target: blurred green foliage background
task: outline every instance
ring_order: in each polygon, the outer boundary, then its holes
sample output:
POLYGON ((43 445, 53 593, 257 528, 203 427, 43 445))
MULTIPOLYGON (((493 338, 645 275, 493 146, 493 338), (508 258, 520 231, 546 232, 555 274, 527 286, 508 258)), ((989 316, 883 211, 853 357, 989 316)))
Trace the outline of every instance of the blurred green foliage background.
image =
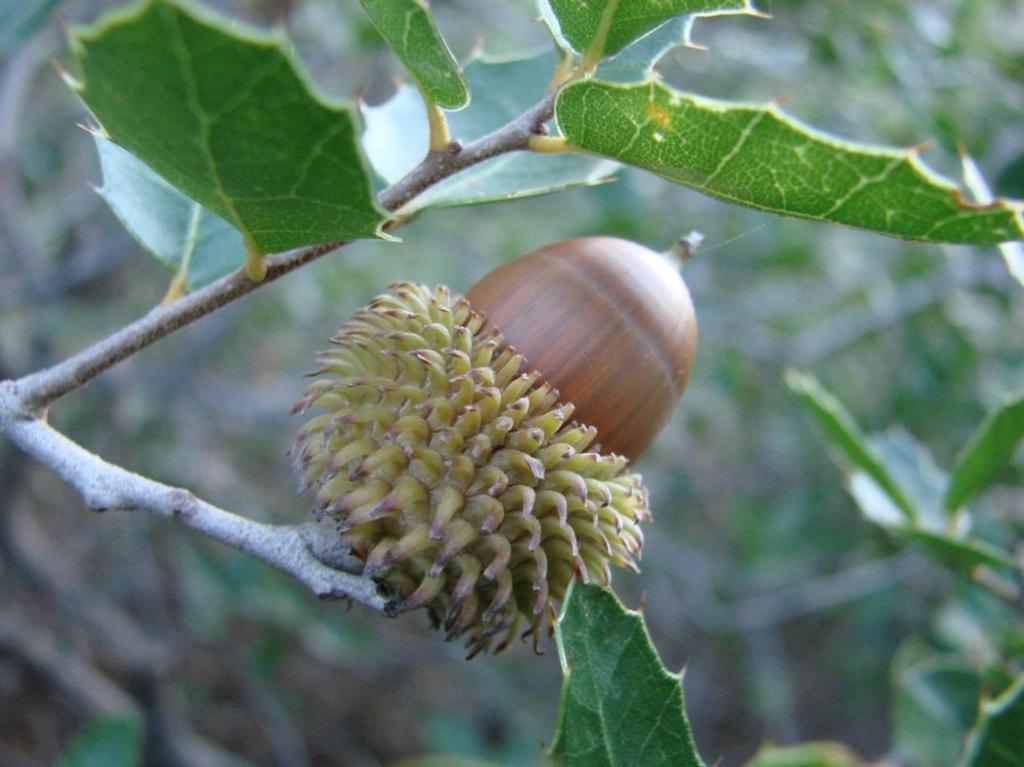
MULTIPOLYGON (((915 751, 915 702, 897 694, 911 658, 949 656, 980 670, 999 655, 1021 662, 1024 634, 995 597, 886 537, 861 519, 825 449, 781 377, 787 365, 812 370, 871 431, 902 424, 947 465, 989 408, 1024 385, 1024 294, 994 250, 916 245, 730 207, 639 172, 625 171, 615 183, 481 208, 430 211, 401 231, 403 244, 357 242, 187 329, 115 369, 55 408, 54 424, 107 458, 257 519, 294 521, 306 514, 286 453, 298 422, 287 415, 317 352, 349 313, 397 279, 446 284, 461 292, 498 263, 552 241, 586 234, 615 234, 661 249, 693 227, 707 238, 685 270, 701 322, 701 347, 693 379, 673 422, 639 464, 653 495, 642 574, 616 574, 616 589, 628 605, 641 600, 655 643, 670 669, 687 663, 686 697, 699 748, 707 761, 740 764, 762 743, 834 738, 873 758, 915 751)), ((538 658, 526 646, 466 663, 460 646, 445 644, 420 613, 391 620, 315 599, 264 565, 141 514, 88 515, 60 480, 0 444, 0 762, 16 767, 53 763, 74 735, 97 716, 137 712, 146 724, 146 765, 387 765, 416 753, 452 753, 512 766, 541 764, 540 743, 552 737, 561 678, 554 647, 538 658)), ((925 160, 948 175, 957 173, 956 146, 966 147, 1001 194, 1024 197, 1024 5, 1014 0, 864 0, 856 3, 762 0, 773 21, 736 17, 699 22, 694 36, 708 51, 677 49, 659 67, 675 86, 724 99, 786 99, 788 112, 848 138, 900 146, 932 141, 925 160)), ((0 377, 17 376, 57 360, 127 323, 161 299, 170 275, 139 249, 90 187, 100 181, 92 139, 75 125, 89 118, 50 64, 64 55, 60 25, 50 18, 34 35, 2 36, 0 95, 0 377)), ((244 20, 285 26, 315 80, 333 94, 384 100, 400 68, 356 3, 339 0, 234 0, 214 4, 244 20)), ((550 45, 530 1, 433 0, 437 21, 461 59, 475 49, 506 55, 550 45)), ((975 507, 978 521, 1012 543, 1024 529, 1024 464, 1019 460, 975 507)), ((58 11, 70 20, 89 20, 113 2, 66 0, 58 11)), ((29 4, 0 0, 0 14, 23 13, 29 4)))

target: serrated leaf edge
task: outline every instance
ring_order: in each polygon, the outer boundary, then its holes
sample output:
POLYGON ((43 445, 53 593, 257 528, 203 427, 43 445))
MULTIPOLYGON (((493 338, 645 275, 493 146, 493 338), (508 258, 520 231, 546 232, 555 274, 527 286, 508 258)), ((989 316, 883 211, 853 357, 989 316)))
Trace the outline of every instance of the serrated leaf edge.
POLYGON ((689 22, 686 27, 683 44, 697 50, 707 50, 706 46, 693 42, 692 35, 695 22, 700 19, 706 19, 724 16, 732 16, 743 15, 770 21, 773 17, 771 13, 764 12, 756 8, 752 0, 747 0, 743 9, 721 9, 683 14, 688 17, 689 22))
MULTIPOLYGON (((367 179, 372 181, 376 176, 360 145, 363 129, 357 106, 349 100, 328 95, 308 74, 305 67, 296 55, 283 28, 276 27, 271 30, 264 30, 223 15, 186 0, 138 0, 125 6, 107 11, 91 23, 71 25, 67 30, 68 45, 77 62, 88 55, 84 43, 95 42, 112 30, 132 23, 157 6, 170 6, 215 31, 263 48, 275 50, 283 56, 298 80, 313 100, 342 119, 350 119, 355 129, 355 154, 367 179)), ((382 208, 377 201, 375 195, 371 195, 372 206, 382 219, 375 231, 377 238, 391 242, 401 241, 383 229, 390 219, 390 213, 382 208)), ((88 109, 87 103, 82 95, 89 88, 86 80, 63 70, 60 75, 88 109)), ((231 225, 238 229, 248 241, 244 228, 236 221, 230 221, 231 225)), ((100 121, 92 115, 105 137, 109 138, 100 121)), ((187 197, 194 199, 182 190, 177 190, 187 197)), ((234 211, 234 204, 229 204, 230 209, 234 211)))
MULTIPOLYGON (((459 111, 467 107, 471 102, 471 94, 463 70, 463 65, 455 57, 446 39, 438 27, 431 13, 429 3, 425 0, 411 0, 426 16, 431 28, 434 32, 442 50, 446 53, 454 67, 464 95, 461 103, 456 105, 444 104, 436 102, 438 106, 448 111, 459 111)), ((364 11, 374 27, 380 34, 387 44, 387 38, 381 30, 373 16, 364 7, 364 11)), ((411 79, 417 83, 423 94, 426 90, 410 68, 405 67, 411 79)), ((392 48, 393 52, 401 63, 402 57, 398 52, 392 48)))
MULTIPOLYGON (((561 764, 555 760, 553 750, 561 732, 561 713, 569 693, 572 674, 572 658, 566 658, 564 644, 560 639, 563 623, 575 589, 585 587, 599 589, 609 595, 623 612, 626 617, 637 622, 643 640, 655 659, 659 672, 665 680, 679 684, 674 686, 674 694, 678 696, 680 706, 684 719, 688 720, 686 713, 685 694, 683 686, 687 664, 683 665, 679 672, 673 673, 664 664, 659 653, 652 640, 643 617, 642 609, 633 609, 626 607, 611 589, 590 584, 582 584, 575 578, 570 584, 565 596, 555 625, 556 641, 560 665, 563 673, 563 681, 559 699, 558 716, 555 735, 551 744, 543 751, 551 764, 557 767, 561 764)), ((704 763, 693 743, 694 752, 700 765, 704 763)))
MULTIPOLYGON (((754 6, 753 0, 744 0, 744 7, 732 9, 717 9, 705 11, 681 12, 667 19, 664 23, 670 23, 680 16, 688 18, 689 22, 686 27, 684 39, 678 44, 690 46, 702 50, 707 50, 704 46, 693 44, 691 36, 693 22, 699 18, 709 18, 733 15, 747 15, 764 19, 772 19, 771 14, 761 11, 754 6)), ((587 51, 576 51, 566 37, 562 34, 560 22, 548 0, 537 0, 538 18, 547 27, 555 45, 561 51, 582 55, 587 51)), ((605 57, 602 50, 599 54, 602 59, 612 58, 659 29, 660 25, 635 39, 622 49, 611 56, 605 57)), ((663 50, 660 57, 677 45, 663 50)), ((619 0, 613 0, 612 5, 618 5, 619 0)))
MULTIPOLYGON (((670 98, 691 100, 699 107, 718 112, 726 112, 736 109, 755 110, 774 117, 788 127, 804 133, 813 139, 840 149, 907 163, 912 171, 923 181, 950 194, 963 213, 1003 210, 1013 214, 1017 228, 1017 239, 1024 239, 1024 201, 997 199, 987 203, 977 202, 968 198, 964 190, 953 181, 927 166, 918 155, 927 148, 926 142, 904 149, 873 145, 838 137, 811 126, 781 108, 782 99, 766 102, 732 101, 705 97, 695 93, 677 90, 665 82, 654 72, 648 79, 634 83, 616 83, 595 78, 569 83, 557 95, 555 105, 555 121, 564 136, 558 116, 559 104, 569 90, 591 84, 596 84, 618 90, 627 91, 643 87, 660 88, 668 92, 670 98)), ((741 206, 786 216, 868 231, 886 236, 918 242, 947 242, 943 240, 931 240, 927 233, 920 239, 835 222, 820 216, 786 211, 782 213, 775 209, 695 185, 686 185, 700 192, 741 206)), ((931 229, 950 223, 955 217, 936 222, 931 229)), ((571 145, 571 150, 588 154, 599 154, 571 145)))

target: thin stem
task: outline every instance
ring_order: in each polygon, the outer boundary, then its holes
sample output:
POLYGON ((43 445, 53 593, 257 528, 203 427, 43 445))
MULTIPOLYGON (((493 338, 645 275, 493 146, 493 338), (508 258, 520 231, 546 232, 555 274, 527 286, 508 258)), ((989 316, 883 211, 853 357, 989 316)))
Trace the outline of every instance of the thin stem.
POLYGON ((185 270, 180 270, 172 279, 165 294, 160 303, 163 306, 173 303, 183 297, 187 292, 187 279, 185 275, 185 270))
POLYGON ((570 51, 564 50, 559 50, 559 61, 551 78, 547 90, 552 91, 556 91, 573 79, 577 74, 577 69, 574 56, 570 51))
POLYGON ((528 146, 529 150, 536 153, 547 154, 560 154, 573 151, 572 147, 563 137, 553 136, 544 136, 538 135, 531 137, 528 146))
POLYGON ((183 251, 178 269, 168 288, 167 292, 161 302, 162 305, 169 304, 179 299, 187 293, 188 285, 188 277, 191 266, 192 257, 195 250, 199 223, 202 213, 202 207, 197 203, 193 203, 183 251))
MULTIPOLYGON (((81 387, 106 370, 180 328, 184 327, 298 268, 344 246, 347 242, 332 242, 247 261, 247 266, 171 303, 157 306, 134 322, 62 362, 16 380, 0 380, 0 431, 18 448, 53 470, 80 494, 88 507, 96 509, 148 510, 254 556, 288 574, 323 598, 347 598, 388 614, 396 614, 402 606, 382 591, 374 580, 350 574, 359 568, 334 531, 315 524, 273 525, 256 522, 203 501, 185 489, 168 486, 109 463, 55 430, 46 421, 46 409, 57 399, 81 387)), ((550 93, 532 108, 500 129, 463 147, 452 141, 441 151, 431 151, 415 170, 379 194, 382 208, 395 214, 387 226, 392 229, 408 219, 410 210, 401 210, 436 183, 478 163, 504 153, 524 150, 552 116, 555 93, 550 93)))
POLYGON ((31 413, 40 413, 55 400, 81 387, 106 370, 180 328, 185 326, 339 247, 344 243, 331 243, 272 256, 266 259, 267 273, 263 282, 252 282, 243 271, 234 272, 166 306, 156 306, 140 318, 102 340, 62 362, 13 382, 22 410, 31 413))
POLYGON ((580 76, 587 77, 593 74, 600 62, 604 58, 607 39, 614 16, 618 8, 620 0, 610 0, 603 12, 591 43, 581 60, 578 70, 580 76))
MULTIPOLYGON (((39 413, 55 400, 83 386, 102 372, 173 332, 304 265, 344 246, 346 241, 311 246, 261 259, 267 270, 261 281, 252 281, 244 271, 232 273, 167 306, 157 306, 139 319, 63 362, 15 381, 14 385, 24 410, 39 413)), ((533 108, 496 131, 452 152, 430 153, 418 167, 379 194, 379 202, 385 210, 397 212, 431 186, 465 169, 503 153, 525 150, 531 140, 552 115, 554 96, 552 92, 533 108)))
POLYGON ((267 266, 263 254, 254 246, 250 244, 247 248, 246 257, 243 268, 244 273, 249 280, 255 283, 261 282, 265 280, 267 273, 267 266))
POLYGON ((71 440, 39 418, 18 416, 12 382, 2 382, 0 386, 0 428, 16 446, 52 469, 79 493, 88 507, 97 511, 144 509, 165 518, 173 519, 209 537, 252 555, 294 577, 322 598, 345 597, 380 611, 393 611, 386 595, 381 594, 375 582, 328 566, 313 554, 302 525, 272 525, 254 521, 217 507, 196 497, 186 490, 165 485, 109 463, 71 440))
POLYGON ((421 90, 421 94, 426 111, 429 127, 429 152, 439 152, 447 150, 452 140, 446 114, 426 93, 421 90))

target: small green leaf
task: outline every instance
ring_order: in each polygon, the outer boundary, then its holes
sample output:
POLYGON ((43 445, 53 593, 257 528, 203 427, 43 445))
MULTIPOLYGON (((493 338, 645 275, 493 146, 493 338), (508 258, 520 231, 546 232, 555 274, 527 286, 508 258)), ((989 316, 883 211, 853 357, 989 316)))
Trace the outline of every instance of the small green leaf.
POLYGON ((104 138, 95 136, 104 182, 98 191, 122 223, 143 248, 177 274, 184 268, 188 288, 201 287, 240 267, 245 259, 245 245, 239 232, 222 219, 181 193, 130 153, 104 138))
POLYGON ((550 755, 560 767, 608 767, 627 764, 636 767, 702 767, 685 712, 681 675, 672 674, 661 664, 639 613, 626 610, 611 592, 596 586, 576 583, 571 589, 555 631, 564 678, 558 724, 550 755))
POLYGON ((469 92, 461 71, 446 42, 437 28, 425 0, 359 0, 373 23, 420 87, 438 106, 447 109, 460 109, 469 102, 469 92))
POLYGON ((960 767, 1024 767, 1024 675, 1020 675, 1013 684, 994 700, 984 702, 970 735, 960 767))
POLYGON ((749 0, 587 0, 547 0, 547 8, 542 8, 542 13, 552 27, 551 18, 557 23, 556 37, 565 41, 579 53, 592 52, 595 57, 610 57, 674 17, 681 15, 711 16, 725 14, 758 14, 749 0))
POLYGON ((828 742, 812 742, 795 746, 783 747, 766 746, 761 748, 751 761, 744 767, 866 767, 866 763, 861 760, 848 748, 840 744, 828 742))
POLYGON ((76 736, 58 764, 62 767, 133 767, 138 764, 141 757, 141 729, 137 721, 131 718, 108 717, 95 720, 76 736))
POLYGON ((1024 571, 1024 564, 1018 562, 1009 554, 982 540, 968 536, 970 519, 966 514, 957 519, 948 519, 941 502, 948 485, 948 477, 935 464, 929 452, 910 435, 898 429, 869 437, 863 434, 853 418, 840 402, 811 376, 787 370, 786 383, 808 408, 827 437, 847 457, 848 489, 866 519, 892 533, 917 542, 932 554, 968 576, 979 565, 1024 571))
POLYGON ((945 497, 945 508, 954 512, 966 504, 989 483, 995 473, 1011 459, 1024 435, 1024 397, 1009 402, 988 416, 957 458, 948 492, 945 497))
POLYGON ((915 150, 900 151, 856 145, 817 132, 783 113, 776 104, 752 105, 712 100, 674 90, 655 80, 631 86, 585 79, 565 86, 557 98, 555 114, 562 134, 572 147, 634 165, 723 200, 781 214, 863 228, 891 236, 918 241, 981 244, 994 244, 1024 238, 1024 203, 1001 200, 982 205, 968 201, 954 184, 930 172, 920 161, 915 150))
POLYGON ((23 0, 0 0, 0 59, 5 57, 36 32, 46 23, 52 13, 63 0, 34 0, 30 2, 23 0))
POLYGON ((148 0, 108 15, 94 25, 73 30, 71 42, 85 81, 74 85, 109 137, 146 163, 177 188, 239 229, 256 250, 267 254, 309 244, 376 236, 386 215, 377 205, 358 143, 359 133, 352 108, 318 97, 279 37, 251 30, 174 0, 148 0))
POLYGON ((977 702, 983 685, 979 673, 958 658, 934 656, 895 671, 895 697, 893 707, 893 739, 897 751, 912 764, 929 765, 936 767, 954 767, 965 742, 966 734, 975 716, 977 702))
POLYGON ((918 512, 909 499, 905 491, 889 471, 877 451, 869 442, 845 407, 812 376, 787 370, 786 383, 810 411, 827 438, 842 451, 853 465, 863 471, 884 494, 897 510, 908 520, 916 520, 918 512))
MULTIPOLYGON (((545 155, 530 153, 513 153, 496 157, 451 177, 429 189, 412 203, 411 209, 478 204, 544 194, 570 187, 602 183, 619 166, 611 161, 569 154, 545 155)), ((526 58, 496 60, 481 56, 466 64, 465 74, 475 96, 470 108, 448 115, 452 136, 466 143, 493 131, 518 116, 541 98, 557 60, 553 51, 526 58)), ((367 129, 364 139, 364 147, 376 170, 387 182, 392 183, 403 176, 423 158, 427 150, 429 131, 423 104, 414 88, 400 88, 392 99, 377 107, 362 107, 367 129)))
POLYGON ((606 81, 632 83, 649 80, 654 74, 654 67, 669 51, 681 45, 689 45, 694 16, 682 16, 667 22, 624 49, 612 58, 601 63, 597 72, 598 77, 606 81))

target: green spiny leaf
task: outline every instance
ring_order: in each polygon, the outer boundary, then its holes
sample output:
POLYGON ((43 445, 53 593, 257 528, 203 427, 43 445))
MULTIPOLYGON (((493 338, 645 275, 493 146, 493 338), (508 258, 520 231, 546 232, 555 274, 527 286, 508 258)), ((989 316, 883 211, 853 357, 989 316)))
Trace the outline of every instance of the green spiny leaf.
POLYGON ((611 592, 596 586, 576 583, 571 589, 555 631, 564 678, 558 725, 550 755, 560 767, 608 767, 627 764, 636 767, 703 767, 696 749, 685 712, 681 675, 670 674, 660 662, 639 613, 627 611, 611 592))
POLYGON ((359 0, 370 19, 420 87, 438 106, 447 109, 460 109, 469 102, 470 95, 460 68, 435 23, 425 0, 359 0))
POLYGON ((951 511, 959 509, 988 484, 994 475, 1013 455, 1024 436, 1024 397, 1009 402, 989 415, 969 442, 957 457, 950 486, 945 498, 945 508, 951 511))
POLYGON ((613 56, 634 42, 674 17, 682 15, 711 16, 725 14, 758 14, 749 0, 586 0, 547 0, 547 8, 542 8, 542 13, 552 27, 551 18, 556 21, 558 29, 551 29, 574 49, 595 59, 613 56))
POLYGON ((784 114, 776 105, 750 105, 712 100, 676 91, 655 80, 630 86, 585 79, 568 85, 560 93, 556 103, 556 120, 569 145, 649 170, 668 179, 730 202, 781 214, 863 228, 891 236, 918 241, 992 244, 1024 238, 1024 203, 1003 200, 985 204, 970 203, 952 183, 931 173, 918 159, 916 150, 900 151, 856 145, 819 133, 784 114))
POLYGON ((104 180, 103 186, 97 190, 123 224, 144 249, 176 273, 183 273, 188 288, 201 287, 238 268, 244 263, 246 252, 244 242, 239 232, 222 219, 181 193, 129 152, 97 135, 95 139, 104 180))
POLYGON ((251 247, 265 254, 308 244, 377 236, 385 214, 377 205, 358 143, 358 128, 352 108, 318 97, 279 37, 239 26, 173 0, 146 0, 73 32, 71 42, 84 79, 73 85, 111 138, 142 160, 176 187, 239 229, 251 247))

